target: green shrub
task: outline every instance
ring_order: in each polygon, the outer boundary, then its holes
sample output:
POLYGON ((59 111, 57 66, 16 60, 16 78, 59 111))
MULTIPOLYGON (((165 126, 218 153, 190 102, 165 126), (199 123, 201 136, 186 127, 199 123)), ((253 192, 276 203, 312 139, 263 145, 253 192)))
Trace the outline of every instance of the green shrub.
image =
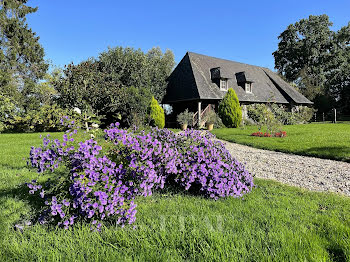
POLYGON ((316 111, 315 109, 310 107, 304 106, 299 106, 294 110, 293 114, 296 115, 296 119, 298 122, 299 123, 305 123, 310 122, 313 116, 316 111))
POLYGON ((235 127, 235 128, 239 126, 242 120, 242 113, 238 98, 235 92, 231 87, 219 105, 218 111, 219 115, 222 120, 223 124, 227 127, 235 127))
POLYGON ((285 123, 279 119, 281 119, 285 116, 279 111, 283 110, 278 106, 277 105, 273 107, 274 109, 270 106, 265 104, 254 104, 252 105, 248 105, 247 108, 248 117, 253 120, 258 127, 258 128, 260 132, 265 125, 267 130, 267 133, 274 134, 274 133, 282 131, 283 123, 285 123), (274 115, 274 110, 278 112, 277 117, 275 113, 274 115))
POLYGON ((299 106, 294 108, 290 112, 285 106, 272 103, 274 104, 253 104, 247 106, 247 111, 249 119, 253 120, 257 126, 266 125, 265 121, 266 115, 270 111, 279 122, 283 125, 290 125, 306 123, 310 121, 315 111, 314 109, 306 106, 299 106))
POLYGON ((11 120, 12 130, 18 132, 31 132, 52 131, 63 131, 66 127, 61 125, 60 121, 62 117, 68 115, 68 111, 59 107, 58 105, 54 104, 52 105, 46 105, 42 106, 37 110, 31 110, 21 115, 17 115, 11 120))
POLYGON ((270 108, 272 112, 275 116, 277 120, 281 122, 284 125, 288 125, 296 123, 294 117, 291 112, 286 109, 283 105, 271 104, 270 108))
POLYGON ((15 117, 17 113, 16 111, 16 107, 12 100, 6 96, 0 95, 0 132, 1 132, 11 127, 10 121, 15 117))
POLYGON ((261 126, 263 125, 264 119, 264 115, 267 109, 267 106, 264 104, 250 104, 252 105, 247 105, 247 110, 248 118, 253 120, 254 121, 256 125, 261 126))
POLYGON ((150 120, 150 124, 151 126, 155 126, 159 128, 164 128, 165 124, 165 116, 163 108, 158 104, 157 100, 156 100, 153 96, 149 107, 148 110, 150 120))
POLYGON ((177 118, 177 122, 181 125, 190 124, 191 126, 193 119, 193 114, 194 116, 193 112, 189 112, 187 108, 185 111, 179 114, 178 114, 177 118))
POLYGON ((216 120, 214 124, 214 128, 224 128, 226 127, 223 123, 221 119, 217 114, 216 116, 216 120))
POLYGON ((216 115, 215 111, 210 111, 208 115, 207 114, 207 118, 206 123, 211 124, 215 124, 217 120, 217 113, 216 115))

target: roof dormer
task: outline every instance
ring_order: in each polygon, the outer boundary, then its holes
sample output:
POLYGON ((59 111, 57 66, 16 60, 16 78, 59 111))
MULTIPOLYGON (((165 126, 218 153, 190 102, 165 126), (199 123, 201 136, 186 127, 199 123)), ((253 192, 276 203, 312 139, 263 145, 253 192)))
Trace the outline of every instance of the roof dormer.
POLYGON ((224 79, 229 79, 233 77, 228 71, 223 68, 220 67, 210 68, 211 76, 211 80, 224 79))
POLYGON ((251 76, 248 72, 243 71, 235 74, 236 76, 237 84, 243 88, 246 92, 247 93, 252 93, 252 86, 254 82, 252 77, 251 76))
POLYGON ((216 83, 222 92, 223 91, 227 91, 228 89, 228 79, 232 78, 232 74, 231 76, 228 71, 220 67, 210 68, 211 78, 212 82, 216 83))

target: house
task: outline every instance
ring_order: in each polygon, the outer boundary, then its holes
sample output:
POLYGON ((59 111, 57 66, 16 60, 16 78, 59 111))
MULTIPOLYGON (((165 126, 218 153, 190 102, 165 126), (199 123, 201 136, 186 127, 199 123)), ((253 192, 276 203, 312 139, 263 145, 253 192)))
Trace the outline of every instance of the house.
POLYGON ((267 68, 245 64, 228 60, 212 57, 191 52, 187 52, 183 58, 167 79, 168 83, 165 97, 162 102, 164 104, 170 104, 173 108, 173 112, 166 121, 175 123, 177 114, 184 111, 187 108, 191 111, 196 113, 195 123, 201 123, 204 114, 216 107, 229 88, 233 88, 237 95, 243 110, 243 115, 246 115, 246 105, 254 103, 274 103, 286 105, 290 109, 299 105, 312 105, 310 101, 291 86, 275 73, 267 68))

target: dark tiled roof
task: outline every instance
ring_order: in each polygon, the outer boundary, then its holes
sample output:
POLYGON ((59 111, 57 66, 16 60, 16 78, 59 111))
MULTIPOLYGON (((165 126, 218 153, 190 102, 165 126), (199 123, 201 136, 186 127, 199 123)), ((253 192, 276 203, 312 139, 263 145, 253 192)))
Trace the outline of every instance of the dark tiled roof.
POLYGON ((248 72, 242 71, 244 72, 239 72, 235 74, 237 82, 239 83, 252 82, 250 83, 254 82, 254 76, 253 76, 248 72))
POLYGON ((193 100, 198 100, 200 96, 199 95, 192 69, 188 54, 186 54, 168 78, 168 82, 166 94, 163 100, 163 103, 169 103, 182 101, 193 100))
POLYGON ((165 103, 188 100, 222 99, 226 92, 220 90, 217 84, 212 81, 210 69, 219 67, 228 79, 227 81, 228 87, 234 89, 240 102, 265 102, 288 103, 293 102, 297 104, 310 104, 312 103, 287 83, 269 69, 222 59, 207 56, 190 52, 188 52, 170 76, 167 89, 167 93, 163 101, 165 103), (252 93, 246 93, 243 87, 238 84, 237 78, 236 74, 244 72, 244 76, 246 80, 253 82, 252 87, 252 93))
POLYGON ((277 86, 281 89, 281 93, 285 92, 287 96, 289 96, 295 103, 306 104, 312 104, 312 102, 310 101, 304 96, 286 82, 279 76, 275 73, 270 70, 270 69, 265 68, 263 69, 267 75, 274 83, 277 86))

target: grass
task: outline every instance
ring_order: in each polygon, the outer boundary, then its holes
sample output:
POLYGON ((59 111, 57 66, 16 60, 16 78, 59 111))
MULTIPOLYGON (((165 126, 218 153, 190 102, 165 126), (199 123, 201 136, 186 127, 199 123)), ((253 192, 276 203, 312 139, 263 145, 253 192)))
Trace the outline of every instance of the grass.
POLYGON ((230 128, 214 129, 213 132, 218 138, 232 142, 243 144, 259 148, 296 154, 301 155, 313 156, 322 158, 339 160, 350 162, 350 124, 342 123, 344 124, 314 124, 296 125, 284 126, 284 129, 287 133, 287 137, 283 138, 267 137, 252 137, 251 134, 258 131, 256 126, 248 126, 244 129, 240 128, 230 128))
MULTIPOLYGON (((29 215, 35 204, 20 185, 35 177, 35 173, 28 169, 23 158, 27 156, 31 145, 37 145, 41 142, 37 134, 0 134, 0 261, 57 261, 61 260, 72 261, 129 261, 133 260, 146 261, 181 261, 185 260, 202 261, 350 261, 350 198, 337 195, 311 192, 265 180, 256 179, 257 188, 242 199, 229 198, 216 201, 183 194, 166 193, 138 199, 138 212, 135 226, 120 228, 110 225, 104 228, 101 233, 91 232, 86 224, 77 225, 73 230, 65 230, 36 225, 25 229, 22 233, 13 229, 13 225, 20 219, 29 215)), ((59 137, 60 133, 52 136, 59 137)))

